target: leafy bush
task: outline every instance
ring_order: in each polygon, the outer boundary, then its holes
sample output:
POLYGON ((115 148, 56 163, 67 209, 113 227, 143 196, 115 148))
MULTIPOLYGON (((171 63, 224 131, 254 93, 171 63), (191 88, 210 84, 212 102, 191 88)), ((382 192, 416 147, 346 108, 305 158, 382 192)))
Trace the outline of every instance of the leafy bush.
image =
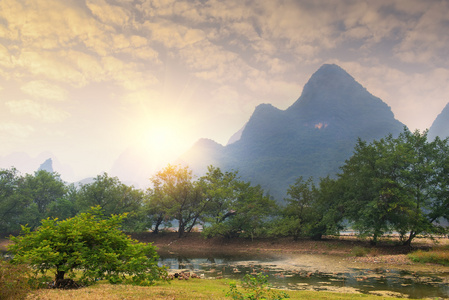
POLYGON ((14 242, 8 249, 15 254, 13 262, 29 264, 34 271, 35 278, 40 274, 45 275, 48 270, 55 272, 55 284, 58 288, 58 282, 63 282, 66 273, 75 279, 75 271, 80 271, 82 283, 87 284, 94 283, 97 279, 103 278, 112 283, 119 283, 123 282, 142 285, 149 285, 159 278, 166 270, 157 266, 158 256, 153 245, 140 243, 126 236, 119 228, 125 215, 114 215, 109 218, 104 217, 99 206, 86 213, 82 213, 74 217, 61 221, 54 219, 46 219, 41 221, 41 226, 35 231, 31 231, 29 227, 23 226, 20 236, 10 238, 14 242))
POLYGON ((238 289, 236 281, 229 283, 230 289, 226 295, 226 296, 230 297, 235 300, 253 300, 260 299, 275 300, 279 300, 289 298, 288 294, 284 292, 271 289, 268 283, 267 276, 260 273, 255 276, 252 276, 248 274, 245 275, 242 281, 242 287, 244 288, 245 294, 238 289))
POLYGON ((0 259, 0 299, 24 299, 31 288, 29 284, 29 279, 30 271, 28 266, 22 264, 18 265, 14 265, 0 259))
POLYGON ((439 250, 432 250, 428 251, 418 250, 409 254, 408 256, 411 260, 415 262, 428 263, 432 263, 444 265, 449 265, 449 250, 441 249, 437 249, 439 250))

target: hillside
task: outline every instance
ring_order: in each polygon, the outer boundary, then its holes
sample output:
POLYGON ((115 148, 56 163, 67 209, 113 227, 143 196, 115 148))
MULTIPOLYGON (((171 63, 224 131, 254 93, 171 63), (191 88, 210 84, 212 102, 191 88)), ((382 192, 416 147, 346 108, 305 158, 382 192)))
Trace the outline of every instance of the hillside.
POLYGON ((182 156, 182 161, 189 165, 196 173, 203 174, 207 166, 212 164, 226 170, 238 170, 242 179, 260 185, 280 202, 285 197, 287 188, 300 176, 307 178, 311 176, 317 179, 328 175, 334 176, 346 159, 350 157, 358 138, 365 140, 379 139, 391 133, 395 135, 402 131, 405 125, 395 119, 390 107, 381 100, 371 94, 351 76, 337 65, 324 65, 314 73, 304 87, 302 95, 287 110, 280 110, 269 104, 262 104, 258 106, 245 126, 240 138, 231 144, 222 146, 210 140, 206 143, 201 140, 182 156))
POLYGON ((437 117, 433 123, 429 130, 428 135, 429 140, 434 140, 436 136, 438 136, 442 139, 449 137, 449 102, 442 111, 437 117))

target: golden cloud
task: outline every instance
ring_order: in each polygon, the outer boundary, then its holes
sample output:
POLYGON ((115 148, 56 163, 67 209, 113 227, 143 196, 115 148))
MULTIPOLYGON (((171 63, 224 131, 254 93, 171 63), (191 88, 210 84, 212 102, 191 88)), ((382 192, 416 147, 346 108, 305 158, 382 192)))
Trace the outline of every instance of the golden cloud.
POLYGON ((27 99, 22 100, 14 100, 5 102, 5 104, 13 114, 21 115, 30 116, 37 120, 47 123, 51 123, 60 122, 69 117, 69 113, 65 112, 47 104, 27 99))
POLYGON ((36 81, 31 81, 22 86, 21 89, 22 91, 31 96, 42 99, 57 101, 63 101, 67 99, 68 94, 66 90, 57 85, 51 84, 45 81, 41 80, 34 80, 36 81))

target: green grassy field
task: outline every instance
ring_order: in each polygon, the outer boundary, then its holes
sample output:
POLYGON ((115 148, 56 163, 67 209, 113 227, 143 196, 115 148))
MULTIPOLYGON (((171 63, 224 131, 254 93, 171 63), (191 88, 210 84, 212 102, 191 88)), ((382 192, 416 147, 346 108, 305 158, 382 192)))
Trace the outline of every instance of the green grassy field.
MULTIPOLYGON (((45 300, 56 299, 66 300, 89 299, 96 300, 105 299, 109 300, 128 299, 194 299, 198 300, 203 299, 207 300, 214 299, 232 299, 225 296, 229 289, 229 280, 223 279, 215 280, 195 279, 191 279, 186 281, 181 281, 177 280, 165 283, 159 283, 158 285, 150 287, 145 287, 126 285, 99 284, 76 290, 55 290, 43 289, 34 291, 28 295, 27 299, 45 300)), ((370 299, 374 300, 387 299, 401 299, 390 297, 359 294, 353 294, 326 292, 300 291, 286 291, 291 299, 305 299, 311 300, 334 299, 338 300, 355 299, 370 299)))

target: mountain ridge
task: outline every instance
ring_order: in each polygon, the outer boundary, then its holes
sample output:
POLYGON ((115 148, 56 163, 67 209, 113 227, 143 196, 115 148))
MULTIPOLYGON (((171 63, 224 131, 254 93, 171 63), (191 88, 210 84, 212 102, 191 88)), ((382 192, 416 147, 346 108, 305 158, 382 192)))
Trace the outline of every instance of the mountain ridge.
POLYGON ((193 146, 187 154, 182 156, 182 160, 192 168, 195 173, 199 170, 205 171, 205 164, 200 160, 189 160, 192 153, 215 166, 228 170, 237 170, 243 180, 250 181, 254 184, 259 184, 279 200, 285 197, 286 189, 300 176, 317 178, 335 174, 346 159, 350 157, 358 138, 369 141, 382 138, 390 133, 397 135, 406 126, 395 119, 390 107, 379 98, 372 95, 350 75, 339 66, 325 64, 314 73, 306 84, 300 97, 286 110, 281 110, 268 103, 258 105, 244 127, 240 139, 231 144, 213 149, 193 146))

